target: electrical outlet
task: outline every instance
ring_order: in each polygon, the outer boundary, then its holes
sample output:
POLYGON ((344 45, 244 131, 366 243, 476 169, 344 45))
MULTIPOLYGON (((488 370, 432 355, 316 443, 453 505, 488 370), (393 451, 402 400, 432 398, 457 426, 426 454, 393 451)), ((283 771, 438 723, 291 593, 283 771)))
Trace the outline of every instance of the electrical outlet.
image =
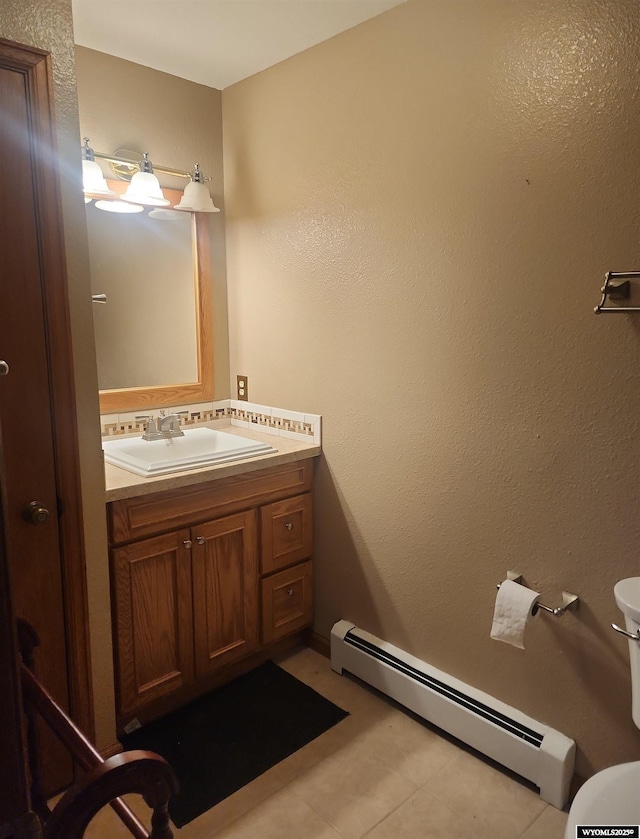
POLYGON ((247 376, 237 375, 237 399, 240 401, 248 401, 248 380, 247 376))

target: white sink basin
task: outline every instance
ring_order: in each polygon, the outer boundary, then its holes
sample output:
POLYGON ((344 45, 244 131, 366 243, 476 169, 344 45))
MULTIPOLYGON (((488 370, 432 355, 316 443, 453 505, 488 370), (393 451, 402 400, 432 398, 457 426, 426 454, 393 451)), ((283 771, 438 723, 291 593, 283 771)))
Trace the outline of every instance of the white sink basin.
POLYGON ((219 463, 243 459, 277 451, 267 444, 247 439, 240 436, 208 428, 196 428, 183 431, 185 436, 148 441, 144 440, 139 437, 103 441, 103 446, 105 461, 141 476, 153 476, 172 473, 219 463))

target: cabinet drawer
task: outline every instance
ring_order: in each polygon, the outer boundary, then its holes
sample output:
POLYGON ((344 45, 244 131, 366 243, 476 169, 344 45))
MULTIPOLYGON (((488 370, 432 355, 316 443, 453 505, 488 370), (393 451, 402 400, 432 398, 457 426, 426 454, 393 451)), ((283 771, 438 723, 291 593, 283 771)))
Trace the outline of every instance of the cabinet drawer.
POLYGON ((261 573, 264 575, 296 563, 311 556, 312 548, 312 499, 310 492, 292 498, 266 505, 261 508, 261 573))
POLYGON ((262 625, 263 643, 268 643, 297 631, 311 624, 313 615, 312 561, 307 561, 261 580, 262 604, 262 625))
POLYGON ((108 506, 108 521, 111 544, 118 544, 176 529, 255 507, 310 490, 313 472, 313 461, 309 459, 276 467, 265 468, 215 481, 192 485, 171 491, 165 491, 111 502, 108 506))

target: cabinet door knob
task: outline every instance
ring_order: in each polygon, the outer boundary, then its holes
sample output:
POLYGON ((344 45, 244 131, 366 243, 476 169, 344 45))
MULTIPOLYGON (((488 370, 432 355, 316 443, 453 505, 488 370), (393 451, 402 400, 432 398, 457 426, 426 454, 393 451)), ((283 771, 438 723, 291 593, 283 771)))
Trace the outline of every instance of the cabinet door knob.
POLYGON ((203 545, 204 544, 206 540, 204 536, 198 536, 197 535, 196 540, 199 545, 203 545))
POLYGON ((286 594, 291 597, 292 596, 294 595, 294 591, 292 588, 288 588, 286 594))
POLYGON ((184 539, 183 544, 186 549, 190 549, 192 546, 192 541, 190 540, 185 540, 184 539))
POLYGON ((288 522, 284 525, 287 530, 290 531, 293 529, 293 523, 289 522, 288 522))

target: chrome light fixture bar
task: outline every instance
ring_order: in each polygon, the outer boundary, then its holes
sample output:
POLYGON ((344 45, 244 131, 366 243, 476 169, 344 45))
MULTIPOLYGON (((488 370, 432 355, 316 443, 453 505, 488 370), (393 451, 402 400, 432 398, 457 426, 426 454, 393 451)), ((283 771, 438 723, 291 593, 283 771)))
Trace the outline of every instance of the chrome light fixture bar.
MULTIPOLYGON (((141 161, 95 151, 90 147, 88 138, 84 138, 83 151, 83 175, 86 170, 87 163, 92 163, 95 169, 90 169, 93 179, 84 176, 85 201, 90 201, 92 196, 115 196, 107 184, 95 158, 108 162, 121 177, 131 176, 131 182, 120 200, 109 202, 101 201, 100 209, 104 209, 105 204, 110 203, 122 206, 122 201, 134 206, 167 207, 171 202, 164 197, 158 180, 154 172, 158 172, 175 177, 184 178, 189 180, 181 200, 173 209, 190 212, 219 212, 219 208, 215 207, 205 183, 206 179, 196 163, 192 172, 152 164, 147 153, 143 153, 141 161), (98 181, 95 170, 99 172, 102 181, 98 181)), ((123 207, 120 211, 114 208, 112 211, 126 212, 123 207)))

